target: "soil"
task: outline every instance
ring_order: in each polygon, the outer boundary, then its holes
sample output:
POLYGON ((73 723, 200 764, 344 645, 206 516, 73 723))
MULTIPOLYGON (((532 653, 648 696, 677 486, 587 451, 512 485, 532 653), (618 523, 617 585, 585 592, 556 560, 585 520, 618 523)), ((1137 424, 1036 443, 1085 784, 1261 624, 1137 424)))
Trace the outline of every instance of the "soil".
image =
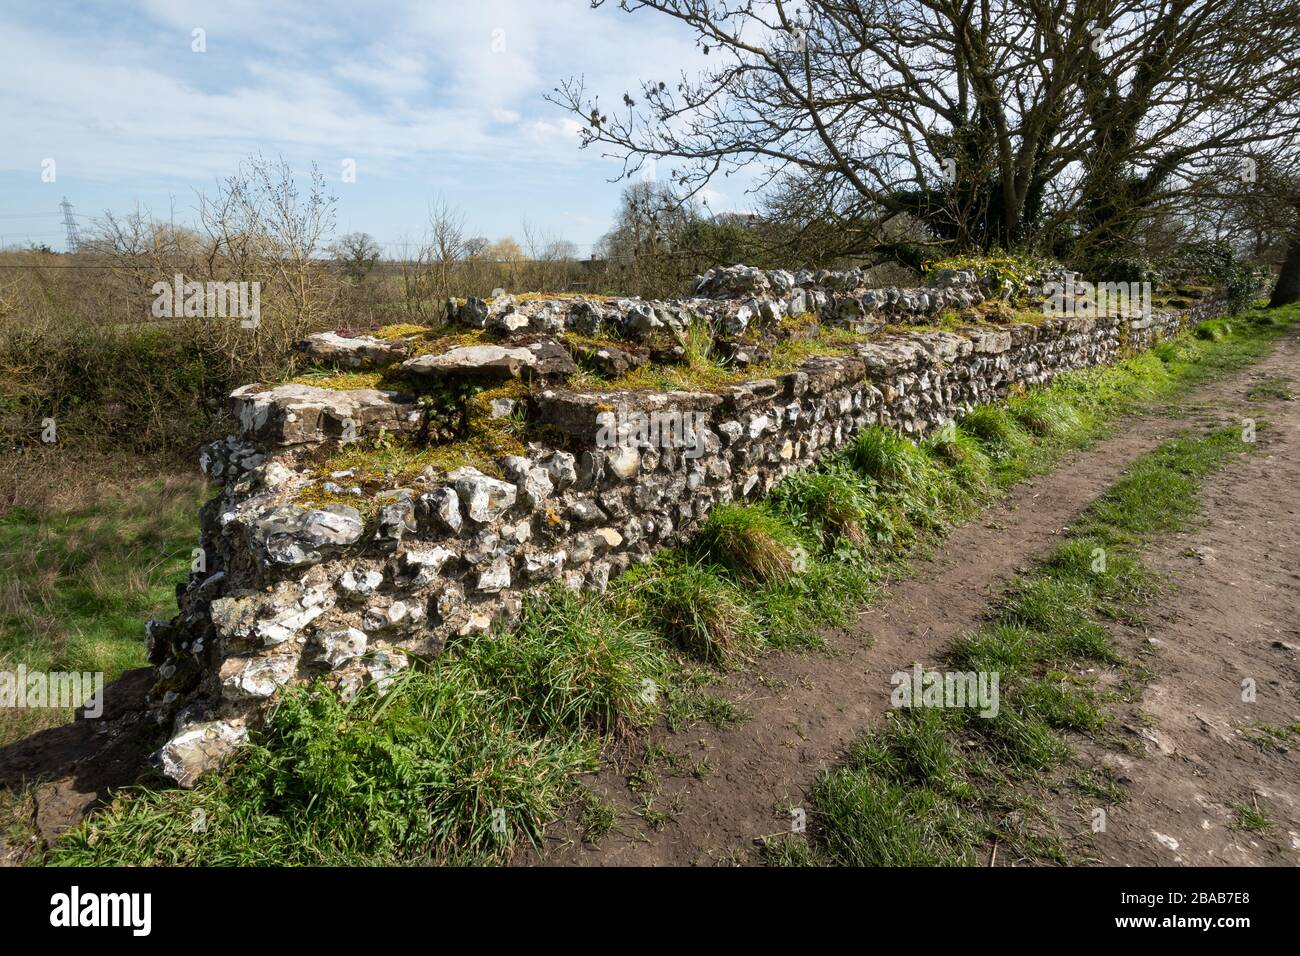
POLYGON ((661 729, 653 739, 683 759, 676 770, 663 767, 653 809, 672 818, 654 829, 635 811, 643 800, 629 785, 627 768, 610 767, 584 781, 619 809, 619 826, 592 848, 573 821, 549 827, 541 847, 517 853, 518 865, 703 865, 754 862, 756 840, 790 833, 791 809, 806 806, 808 790, 820 771, 837 763, 855 737, 884 720, 894 671, 938 663, 953 640, 978 625, 1015 575, 1055 549, 1064 530, 1140 456, 1186 427, 1268 420, 1257 454, 1232 461, 1204 485, 1205 516, 1187 533, 1158 541, 1148 551, 1150 564, 1169 584, 1145 629, 1124 628, 1117 635, 1122 653, 1141 660, 1155 675, 1138 703, 1115 717, 1141 745, 1116 755, 1072 741, 1084 761, 1106 761, 1129 786, 1130 798, 1109 810, 1105 833, 1093 834, 1091 808, 1078 805, 1065 786, 1047 794, 1054 824, 1079 860, 1121 864, 1300 863, 1300 736, 1264 749, 1251 741, 1258 723, 1282 728, 1298 722, 1300 527, 1295 490, 1300 487, 1300 403, 1276 398, 1251 403, 1245 395, 1263 380, 1285 380, 1300 394, 1300 340, 1292 333, 1256 364, 1203 386, 1173 408, 1157 407, 1123 422, 1113 436, 1060 462, 1052 473, 1022 484, 976 521, 956 529, 928 556, 913 562, 908 578, 888 584, 877 604, 860 613, 854 627, 825 634, 826 651, 771 653, 747 672, 725 675, 714 691, 741 704, 749 719, 725 729, 699 723, 673 735, 661 729), (1255 806, 1275 823, 1270 835, 1229 830, 1233 803, 1255 806), (1255 680, 1256 702, 1242 703, 1241 680, 1255 680), (697 777, 688 767, 708 767, 697 777))

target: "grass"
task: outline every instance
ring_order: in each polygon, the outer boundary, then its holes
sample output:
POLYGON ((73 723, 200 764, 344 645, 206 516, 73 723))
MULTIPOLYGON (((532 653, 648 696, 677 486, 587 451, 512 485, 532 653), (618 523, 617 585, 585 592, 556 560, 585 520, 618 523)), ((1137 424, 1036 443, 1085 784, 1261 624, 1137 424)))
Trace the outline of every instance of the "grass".
POLYGON ((701 550, 710 554, 728 569, 757 584, 785 583, 801 570, 799 566, 801 542, 790 526, 777 515, 762 506, 724 505, 713 509, 697 540, 701 550))
POLYGON ((598 845, 601 840, 615 829, 618 819, 617 809, 613 803, 588 789, 582 788, 579 795, 580 807, 577 818, 582 831, 583 841, 592 846, 598 845))
POLYGON ((818 469, 794 474, 780 484, 773 497, 774 504, 797 527, 807 527, 827 551, 835 551, 838 547, 859 548, 864 546, 873 538, 887 537, 892 529, 873 521, 873 502, 868 488, 861 476, 843 462, 834 462, 818 469))
POLYGON ((850 460, 861 472, 883 484, 896 487, 915 487, 931 481, 933 477, 931 462, 916 444, 891 429, 879 426, 873 426, 861 432, 850 453, 850 460))
MULTIPOLYGON (((1250 361, 1282 327, 1242 322, 1220 342, 1183 339, 1158 356, 1144 355, 1107 369, 1064 376, 1046 393, 1079 416, 1038 414, 1064 426, 1029 432, 1009 410, 971 415, 956 426, 950 439, 917 444, 882 430, 778 486, 766 504, 719 506, 695 541, 613 582, 604 597, 557 592, 529 604, 517 629, 452 642, 439 659, 412 667, 381 698, 369 691, 347 704, 320 687, 298 689, 287 696, 229 773, 187 792, 144 788, 123 795, 68 836, 49 861, 70 864, 146 864, 500 862, 519 842, 537 841, 546 822, 573 805, 579 775, 597 768, 601 753, 661 717, 677 730, 701 719, 723 726, 745 719, 735 703, 707 691, 718 671, 766 648, 817 646, 821 627, 844 624, 917 539, 967 515, 982 498, 1104 431, 1106 421, 1144 398, 1173 394, 1187 382, 1250 361), (199 808, 211 824, 195 833, 189 822, 199 808)), ((793 860, 971 862, 972 839, 994 832, 1049 857, 1056 850, 1036 841, 1004 782, 1064 759, 1056 728, 1094 726, 1099 712, 1092 692, 1062 676, 1078 654, 1105 664, 1111 659, 1097 615, 1121 613, 1146 591, 1133 583, 1125 535, 1139 534, 1100 509, 1095 520, 1006 607, 1004 616, 964 646, 970 660, 1012 672, 1000 717, 982 727, 908 712, 855 751, 855 761, 820 790, 814 845, 782 844, 793 860), (860 822, 858 835, 828 836, 837 807, 860 822), (1107 552, 1106 573, 1090 571, 1096 546, 1107 552), (873 816, 861 817, 861 800, 874 801, 873 816), (873 819, 891 838, 872 837, 873 819)), ((1138 476, 1125 494, 1140 494, 1144 482, 1197 474, 1203 445, 1193 442, 1160 460, 1161 475, 1138 476)), ((647 795, 642 817, 660 826, 676 812, 647 795)), ((592 833, 604 829, 608 813, 592 810, 592 833)))
POLYGON ((1005 408, 994 405, 985 405, 975 409, 962 418, 961 425, 964 431, 976 439, 990 459, 996 462, 1005 463, 1024 454, 1030 443, 1028 437, 1015 417, 1005 408))
POLYGON ((977 494, 988 489, 993 478, 993 462, 976 435, 965 427, 954 424, 939 429, 926 439, 922 446, 937 463, 950 469, 952 477, 962 491, 977 494))
POLYGON ((736 586, 707 564, 670 554, 649 571, 636 576, 639 604, 643 611, 672 642, 691 657, 706 663, 727 665, 750 656, 755 648, 754 614, 736 586))
POLYGON ((227 775, 208 778, 193 791, 143 789, 119 797, 108 810, 90 819, 53 853, 51 863, 91 865, 295 865, 300 864, 483 863, 501 860, 517 840, 538 840, 542 826, 568 798, 576 774, 594 769, 603 741, 653 718, 659 707, 652 689, 664 662, 650 637, 595 597, 556 592, 550 601, 531 604, 518 631, 480 636, 453 647, 432 663, 400 674, 382 697, 370 688, 348 704, 320 686, 294 688, 283 697, 268 724, 227 775), (208 826, 196 833, 188 822, 201 809, 208 826))
MULTIPOLYGON (((175 585, 187 577, 197 544, 196 511, 206 496, 202 479, 186 475, 137 483, 117 493, 75 507, 17 508, 0 517, 0 669, 12 671, 22 664, 30 671, 103 672, 106 684, 130 668, 145 666, 142 620, 174 613, 175 585)), ((0 746, 52 723, 66 722, 71 713, 16 709, 0 716, 0 746)))
POLYGON ((1292 401, 1295 397, 1291 381, 1277 376, 1270 376, 1253 387, 1247 392, 1247 400, 1251 402, 1292 401))
POLYGON ((1231 808, 1233 815, 1233 820, 1229 828, 1233 830, 1264 835, 1269 833, 1274 829, 1272 821, 1255 807, 1242 804, 1233 804, 1231 808))

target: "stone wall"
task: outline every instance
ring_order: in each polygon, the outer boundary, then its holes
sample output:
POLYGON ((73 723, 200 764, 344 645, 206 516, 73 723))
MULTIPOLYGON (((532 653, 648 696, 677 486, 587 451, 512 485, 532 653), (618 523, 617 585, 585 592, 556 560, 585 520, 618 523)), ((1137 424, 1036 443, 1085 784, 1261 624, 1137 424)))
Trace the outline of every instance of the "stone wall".
POLYGON ((815 313, 823 323, 839 323, 866 333, 887 323, 924 323, 946 309, 966 309, 1006 290, 996 288, 996 279, 964 270, 943 270, 932 277, 928 286, 915 288, 866 288, 864 272, 760 270, 743 266, 715 269, 697 278, 691 298, 670 301, 603 297, 500 296, 488 301, 472 298, 464 302, 448 301, 447 317, 463 326, 515 333, 530 331, 549 335, 569 330, 590 336, 608 332, 637 341, 680 330, 699 317, 709 321, 722 335, 733 336, 774 326, 784 317, 815 313))
MULTIPOLYGON (((708 392, 625 392, 542 387, 529 398, 536 420, 567 440, 498 461, 492 475, 466 466, 443 476, 433 472, 367 497, 365 506, 302 504, 303 492, 322 481, 310 466, 316 453, 349 431, 418 429, 421 407, 411 398, 380 390, 339 391, 298 385, 242 388, 233 397, 240 432, 204 449, 201 467, 221 491, 201 512, 202 566, 178 592, 179 615, 147 626, 150 658, 160 676, 153 695, 161 721, 172 723, 174 735, 156 757, 165 773, 187 786, 237 744, 281 685, 322 676, 350 694, 407 666, 407 654, 432 655, 456 637, 483 632, 516 616, 527 593, 552 584, 599 591, 627 567, 693 534, 717 503, 757 500, 784 476, 849 443, 862 428, 879 423, 918 437, 1018 387, 1044 384, 1063 371, 1111 362, 1215 311, 1213 302, 1190 313, 1155 313, 1147 318, 1050 319, 1034 324, 891 335, 856 344, 850 354, 807 358, 791 373, 708 392), (654 412, 677 424, 648 439, 641 427, 654 412)), ((328 475, 334 489, 346 490, 349 475, 328 475)))

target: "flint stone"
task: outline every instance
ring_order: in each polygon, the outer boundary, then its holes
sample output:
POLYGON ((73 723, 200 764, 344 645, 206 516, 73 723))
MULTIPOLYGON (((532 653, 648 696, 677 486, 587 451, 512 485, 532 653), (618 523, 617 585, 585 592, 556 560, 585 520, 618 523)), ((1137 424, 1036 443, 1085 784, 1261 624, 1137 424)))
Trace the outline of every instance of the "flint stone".
POLYGON ((240 746, 248 739, 247 727, 235 725, 227 721, 210 721, 189 726, 165 743, 151 758, 151 762, 166 776, 185 789, 191 789, 203 774, 215 770, 240 746))
POLYGON ((454 489, 442 487, 422 495, 418 498, 418 508, 426 523, 432 522, 444 529, 454 533, 459 531, 463 525, 459 497, 454 489))
POLYGON ((593 303, 585 301, 578 301, 570 308, 567 319, 567 326, 574 331, 582 334, 593 335, 599 330, 602 320, 602 313, 598 306, 593 303))
POLYGON ((416 530, 417 526, 416 522, 415 507, 411 500, 404 499, 382 507, 379 513, 376 532, 376 538, 391 545, 400 542, 406 532, 416 530))
POLYGON ((436 378, 482 379, 503 381, 533 373, 546 381, 562 381, 577 370, 568 352, 562 346, 550 339, 543 339, 527 345, 479 345, 454 348, 442 353, 414 357, 402 363, 402 370, 411 374, 436 378))
POLYGON ((486 592, 497 592, 509 587, 511 582, 510 564, 508 559, 502 556, 494 559, 490 565, 479 574, 477 581, 477 589, 486 592))
POLYGON ((250 699, 263 699, 271 697, 279 687, 288 684, 295 674, 297 667, 297 657, 281 656, 247 658, 227 658, 222 664, 220 676, 224 696, 233 700, 250 699))
POLYGON ((382 427, 390 431, 417 431, 423 419, 423 410, 419 404, 401 393, 371 389, 342 390, 295 384, 287 384, 268 389, 254 383, 235 390, 230 395, 232 410, 239 423, 240 437, 265 445, 288 446, 335 439, 349 441, 376 432, 382 427))
POLYGON ((390 630, 417 625, 425 620, 425 612, 423 606, 419 603, 398 600, 387 606, 373 607, 366 610, 363 623, 369 630, 390 630))
POLYGON ((609 470, 622 479, 626 480, 631 478, 637 474, 641 460, 640 452, 635 448, 624 446, 617 446, 608 450, 607 463, 609 470))
POLYGON ((578 361, 595 372, 608 378, 616 378, 645 363, 646 357, 640 354, 611 346, 600 346, 598 347, 580 347, 576 350, 578 361))
POLYGON ((327 665, 332 669, 339 667, 347 661, 364 655, 367 649, 368 635, 355 627, 318 633, 315 638, 316 644, 314 660, 327 665))
POLYGON ((486 476, 477 470, 469 467, 464 467, 456 470, 449 476, 470 518, 475 522, 484 523, 494 520, 515 504, 518 491, 514 485, 486 476))
POLYGON ((283 505, 263 514, 248 529, 249 540, 264 566, 296 568, 315 564, 357 542, 362 537, 364 526, 360 513, 356 509, 342 505, 328 505, 318 509, 306 509, 296 505, 283 505))
POLYGON ((364 597, 376 591, 383 584, 383 575, 377 571, 360 568, 346 570, 339 578, 337 582, 337 587, 350 597, 364 597))
POLYGON ((545 466, 555 487, 562 491, 577 482, 576 459, 571 453, 557 451, 547 459, 545 466))

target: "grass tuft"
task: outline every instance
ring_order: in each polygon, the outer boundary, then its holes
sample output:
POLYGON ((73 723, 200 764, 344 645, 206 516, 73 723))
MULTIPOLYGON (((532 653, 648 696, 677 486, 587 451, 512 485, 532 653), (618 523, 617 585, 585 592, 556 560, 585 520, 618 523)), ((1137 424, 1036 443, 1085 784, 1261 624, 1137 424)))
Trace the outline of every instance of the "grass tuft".
POLYGON ((725 665, 747 656, 756 646, 753 613, 736 587, 719 575, 715 568, 673 556, 660 562, 662 568, 645 576, 643 584, 635 590, 642 611, 673 643, 695 659, 708 663, 725 665))
POLYGON ((961 419, 961 427, 978 440, 990 458, 996 461, 1004 461, 1024 453, 1029 444, 1028 438, 1013 416, 1004 408, 994 405, 979 406, 961 419))
POLYGON ((699 551, 727 568, 753 581, 765 584, 788 582, 798 573, 798 540, 792 528, 763 506, 722 505, 712 511, 697 540, 699 551))
POLYGON ((1063 438, 1079 431, 1084 427, 1078 411, 1067 402, 1044 392, 1037 392, 1008 402, 1008 409, 1019 424, 1030 433, 1042 437, 1063 438))

